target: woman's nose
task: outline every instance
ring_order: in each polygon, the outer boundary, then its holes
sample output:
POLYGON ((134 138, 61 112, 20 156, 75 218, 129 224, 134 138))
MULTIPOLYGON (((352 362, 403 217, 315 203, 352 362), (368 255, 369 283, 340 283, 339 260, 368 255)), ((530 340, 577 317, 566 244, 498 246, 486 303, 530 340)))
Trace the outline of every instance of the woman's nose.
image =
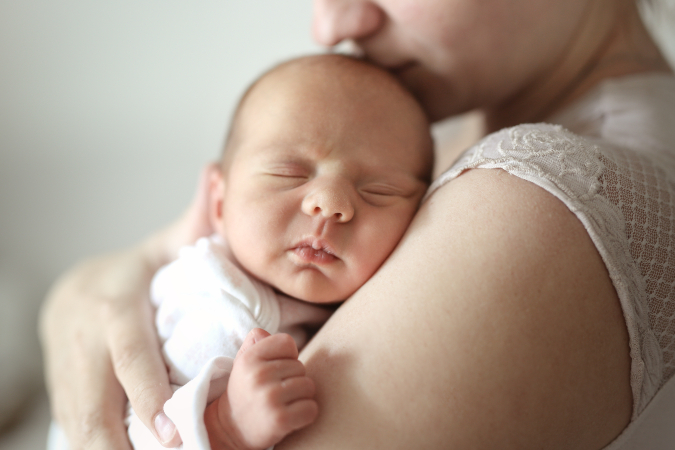
POLYGON ((314 40, 318 43, 325 46, 333 46, 345 39, 358 39, 366 37, 378 31, 384 20, 384 13, 376 4, 366 0, 314 0, 312 29, 314 40))
POLYGON ((328 220, 333 220, 338 223, 345 223, 350 221, 354 215, 354 207, 347 188, 339 183, 334 182, 332 183, 326 183, 313 189, 303 200, 302 205, 302 211, 311 217, 320 216, 328 220))

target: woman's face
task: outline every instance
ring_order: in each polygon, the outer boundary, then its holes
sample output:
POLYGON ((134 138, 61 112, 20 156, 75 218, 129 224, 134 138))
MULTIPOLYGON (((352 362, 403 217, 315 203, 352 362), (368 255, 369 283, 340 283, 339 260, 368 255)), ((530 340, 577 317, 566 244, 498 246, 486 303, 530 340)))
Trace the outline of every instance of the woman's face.
MULTIPOLYGON (((541 82, 563 57, 566 49, 584 21, 592 19, 586 14, 587 0, 314 0, 313 35, 319 44, 330 46, 346 39, 352 39, 369 59, 393 71, 419 99, 433 120, 478 107, 496 107, 532 83, 541 82)), ((618 0, 593 0, 599 2, 618 0)))

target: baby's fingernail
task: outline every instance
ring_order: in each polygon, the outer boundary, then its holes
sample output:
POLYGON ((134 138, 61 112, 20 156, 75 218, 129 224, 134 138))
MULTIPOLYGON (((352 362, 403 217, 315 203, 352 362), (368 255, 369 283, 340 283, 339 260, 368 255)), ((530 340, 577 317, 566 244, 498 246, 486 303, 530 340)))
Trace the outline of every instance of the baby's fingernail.
POLYGON ((168 442, 172 439, 176 432, 176 428, 172 421, 165 415, 166 414, 162 412, 157 415, 154 424, 158 436, 162 443, 168 442))

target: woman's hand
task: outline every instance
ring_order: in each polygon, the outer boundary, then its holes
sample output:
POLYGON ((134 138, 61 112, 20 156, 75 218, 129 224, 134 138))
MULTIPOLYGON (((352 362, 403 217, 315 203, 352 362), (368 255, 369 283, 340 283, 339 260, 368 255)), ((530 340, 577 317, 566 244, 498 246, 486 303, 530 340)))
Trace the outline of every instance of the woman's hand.
POLYGON ((166 369, 159 350, 159 344, 153 325, 153 312, 147 297, 151 278, 157 269, 175 257, 179 248, 211 232, 208 216, 208 200, 210 185, 218 166, 211 163, 203 170, 197 193, 190 207, 181 219, 134 248, 87 261, 75 267, 55 284, 48 296, 41 314, 40 333, 45 356, 46 378, 52 404, 53 416, 64 429, 73 449, 130 449, 123 421, 127 397, 138 416, 165 446, 177 446, 181 441, 173 425, 162 411, 163 404, 171 395, 166 369))

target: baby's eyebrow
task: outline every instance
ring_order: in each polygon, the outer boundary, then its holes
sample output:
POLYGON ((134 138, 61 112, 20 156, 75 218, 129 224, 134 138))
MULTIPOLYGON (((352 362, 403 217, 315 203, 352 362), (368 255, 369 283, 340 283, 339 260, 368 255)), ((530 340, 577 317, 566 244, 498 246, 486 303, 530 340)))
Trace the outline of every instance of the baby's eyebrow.
POLYGON ((269 166, 277 165, 293 165, 298 166, 307 167, 311 165, 311 161, 306 158, 302 158, 296 154, 291 153, 287 153, 277 154, 269 153, 271 154, 260 155, 259 160, 262 164, 269 166))
POLYGON ((257 152, 259 156, 272 157, 276 157, 290 159, 306 159, 306 157, 302 154, 308 152, 301 143, 295 142, 285 142, 281 140, 277 140, 258 146, 257 152))
POLYGON ((305 159, 300 156, 298 151, 290 148, 284 148, 284 146, 271 144, 267 146, 256 148, 254 158, 263 161, 282 161, 297 162, 305 159))

